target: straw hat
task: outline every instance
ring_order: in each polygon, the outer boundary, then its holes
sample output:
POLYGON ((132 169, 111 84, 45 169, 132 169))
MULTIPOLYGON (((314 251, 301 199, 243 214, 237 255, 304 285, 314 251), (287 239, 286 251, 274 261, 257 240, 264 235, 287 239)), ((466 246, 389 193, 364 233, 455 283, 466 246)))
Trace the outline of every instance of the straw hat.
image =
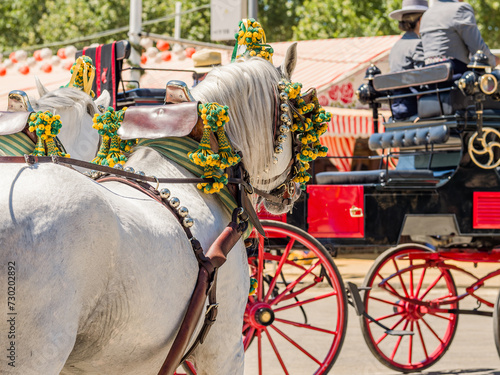
POLYGON ((415 13, 424 13, 428 8, 428 0, 403 0, 402 5, 402 9, 397 10, 390 13, 389 16, 394 19, 398 21, 402 21, 402 17, 404 14, 415 13))
POLYGON ((193 71, 200 74, 207 73, 215 66, 221 65, 221 53, 217 51, 205 49, 206 50, 201 50, 194 53, 191 57, 194 65, 193 71))

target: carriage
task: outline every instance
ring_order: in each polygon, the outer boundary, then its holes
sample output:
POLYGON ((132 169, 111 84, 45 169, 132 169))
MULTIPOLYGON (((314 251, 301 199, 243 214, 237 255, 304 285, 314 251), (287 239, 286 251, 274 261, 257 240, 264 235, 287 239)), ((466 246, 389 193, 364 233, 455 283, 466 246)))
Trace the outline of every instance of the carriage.
MULTIPOLYGON (((385 132, 371 135, 369 145, 380 169, 355 172, 315 172, 312 164, 313 183, 307 187, 292 213, 275 216, 260 212, 265 237, 256 232, 245 242, 250 273, 257 281, 256 293, 248 298, 242 330, 244 347, 247 353, 254 351, 258 373, 265 374, 270 368, 281 368, 285 374, 293 372, 323 374, 331 369, 341 349, 346 332, 348 304, 353 305, 361 320, 363 334, 370 349, 379 360, 390 368, 404 372, 419 371, 432 365, 443 356, 452 341, 460 314, 493 315, 495 340, 500 354, 499 300, 490 301, 477 292, 488 281, 500 274, 500 270, 478 277, 460 267, 456 262, 496 262, 500 259, 498 207, 500 196, 498 169, 500 162, 500 108, 495 101, 500 99, 500 72, 489 69, 479 53, 471 62, 470 71, 461 77, 454 77, 450 66, 443 64, 401 74, 383 74, 373 65, 366 72, 367 83, 358 90, 358 97, 373 109, 376 130, 380 103, 397 99, 392 90, 416 86, 423 87, 417 94, 420 119, 384 122, 385 132), (344 284, 333 259, 337 251, 360 249, 388 249, 377 258, 362 286, 344 284), (464 272, 473 280, 463 294, 459 294, 453 278, 455 272, 464 272), (488 309, 461 310, 458 303, 466 297, 473 298, 488 309), (292 345, 297 353, 286 357, 280 349, 282 345, 292 345)), ((117 46, 116 59, 111 61, 115 79, 107 80, 116 109, 133 105, 163 104, 168 91, 147 89, 119 90, 122 59, 127 57, 129 46, 123 42, 117 46)), ((184 366, 187 373, 195 373, 194 368, 188 362, 184 366)), ((169 89, 183 87, 177 82, 172 82, 169 89)))
MULTIPOLYGON (((277 368, 288 374, 293 372, 323 374, 331 369, 341 349, 347 326, 347 306, 352 305, 360 319, 364 338, 375 357, 389 368, 404 372, 420 371, 433 365, 445 354, 453 339, 461 313, 493 317, 495 342, 500 355, 499 299, 481 295, 481 289, 500 274, 500 269, 478 277, 462 265, 495 262, 500 261, 500 223, 499 219, 500 113, 500 73, 488 66, 483 54, 478 51, 469 65, 470 71, 463 75, 454 75, 450 65, 443 64, 403 73, 383 74, 373 65, 366 70, 367 83, 357 89, 358 98, 372 109, 375 132, 367 142, 373 155, 367 157, 369 162, 378 164, 378 169, 347 172, 319 172, 311 165, 312 179, 290 213, 274 217, 262 209, 259 213, 267 238, 256 234, 248 243, 249 268, 258 283, 255 295, 249 297, 244 318, 243 335, 246 355, 257 362, 255 367, 260 375, 277 368), (362 286, 344 282, 333 260, 338 251, 372 250, 380 254, 369 271, 362 286), (380 106, 403 97, 418 97, 418 119, 384 121, 385 132, 377 132, 380 106), (470 284, 460 293, 454 281, 453 274, 467 275, 470 284), (477 308, 460 310, 459 302, 466 298, 477 300, 477 308), (420 87, 417 93, 393 94, 409 87, 420 87), (328 311, 328 317, 320 316, 317 311, 328 311), (284 354, 283 345, 293 349, 284 354)), ((138 104, 151 100, 152 94, 139 88, 132 93, 138 104)), ((157 103, 162 100, 164 92, 156 92, 157 103)))

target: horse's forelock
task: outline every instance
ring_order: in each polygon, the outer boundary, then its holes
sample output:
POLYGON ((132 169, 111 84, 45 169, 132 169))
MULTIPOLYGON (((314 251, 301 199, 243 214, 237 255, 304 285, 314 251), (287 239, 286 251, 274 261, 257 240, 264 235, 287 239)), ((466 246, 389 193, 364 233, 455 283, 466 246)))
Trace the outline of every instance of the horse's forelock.
POLYGON ((271 63, 259 58, 254 58, 247 61, 234 63, 218 68, 214 68, 207 76, 192 92, 195 99, 204 102, 215 102, 229 106, 230 121, 226 126, 226 130, 235 148, 242 151, 244 155, 251 155, 254 162, 250 165, 245 165, 253 181, 258 183, 259 174, 262 174, 263 168, 271 163, 271 169, 274 150, 273 138, 272 134, 274 109, 273 90, 280 78, 278 70, 271 63))

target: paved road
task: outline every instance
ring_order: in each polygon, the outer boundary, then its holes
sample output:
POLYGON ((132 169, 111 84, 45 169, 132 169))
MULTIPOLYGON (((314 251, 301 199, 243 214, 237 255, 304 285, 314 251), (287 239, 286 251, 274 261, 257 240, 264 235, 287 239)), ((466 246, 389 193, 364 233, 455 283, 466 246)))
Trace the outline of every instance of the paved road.
MULTIPOLYGON (((496 350, 493 335, 493 320, 489 317, 461 315, 459 321, 457 333, 448 351, 438 363, 421 373, 426 375, 451 374, 486 375, 500 375, 500 360, 496 350)), ((393 375, 399 373, 384 366, 375 358, 368 348, 363 338, 358 319, 353 308, 349 307, 348 327, 346 337, 338 358, 330 373, 338 375, 393 375)), ((345 281, 351 281, 359 285, 362 283, 365 274, 373 262, 373 256, 361 256, 359 260, 344 257, 336 260, 336 264, 345 281)), ((246 357, 247 362, 245 375, 251 375, 258 374, 255 353, 248 353, 246 357)), ((483 290, 483 296, 494 299, 500 285, 500 281, 497 277, 493 283, 483 290)), ((301 362, 307 361, 298 361, 293 365, 288 367, 291 375, 309 375, 306 369, 301 367, 301 362)), ((481 274, 485 274, 498 267, 496 264, 480 264, 475 271, 481 274)), ((284 373, 277 364, 264 369, 264 375, 280 375, 284 373)), ((329 319, 328 311, 316 311, 311 314, 311 319, 329 319)), ((296 353, 295 349, 289 345, 278 345, 283 352, 283 357, 286 358, 288 348, 292 353, 296 353)), ((460 287, 471 282, 460 276, 455 276, 455 283, 460 287)), ((474 308, 476 302, 472 300, 461 302, 460 308, 474 308)), ((301 353, 291 355, 300 357, 301 353)), ((304 342, 308 340, 304 337, 304 342)))

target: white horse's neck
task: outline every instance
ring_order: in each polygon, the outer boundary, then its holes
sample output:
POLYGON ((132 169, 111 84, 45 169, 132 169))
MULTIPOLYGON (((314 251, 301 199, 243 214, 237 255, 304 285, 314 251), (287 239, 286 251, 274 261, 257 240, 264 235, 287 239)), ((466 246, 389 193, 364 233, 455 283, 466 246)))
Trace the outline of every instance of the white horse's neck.
POLYGON ((259 58, 233 63, 222 67, 213 69, 204 81, 197 86, 192 93, 195 99, 205 102, 215 102, 228 106, 230 121, 226 126, 226 131, 234 147, 243 153, 243 162, 250 176, 252 184, 262 190, 269 191, 283 182, 284 178, 272 179, 285 171, 292 156, 290 136, 283 145, 284 152, 277 155, 277 163, 273 164, 274 152, 274 138, 273 138, 275 102, 273 95, 280 77, 276 68, 268 62, 259 58))

